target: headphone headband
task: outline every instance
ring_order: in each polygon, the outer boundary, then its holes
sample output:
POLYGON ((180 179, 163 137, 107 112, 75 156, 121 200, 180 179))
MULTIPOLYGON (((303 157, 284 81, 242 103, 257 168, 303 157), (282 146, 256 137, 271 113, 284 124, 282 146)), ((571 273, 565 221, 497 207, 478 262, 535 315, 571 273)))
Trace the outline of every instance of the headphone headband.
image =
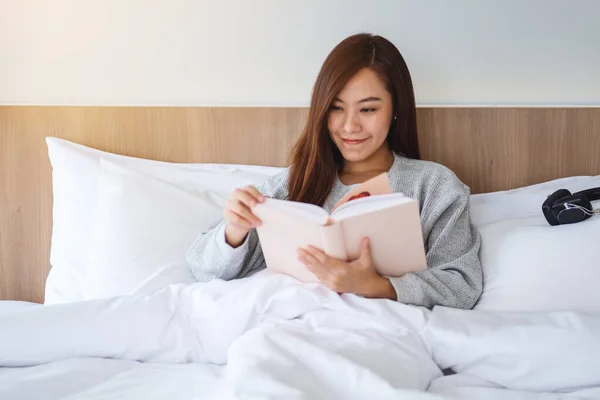
POLYGON ((576 194, 582 195, 587 198, 590 202, 600 200, 600 187, 599 187, 588 189, 574 193, 574 195, 578 195, 576 194))

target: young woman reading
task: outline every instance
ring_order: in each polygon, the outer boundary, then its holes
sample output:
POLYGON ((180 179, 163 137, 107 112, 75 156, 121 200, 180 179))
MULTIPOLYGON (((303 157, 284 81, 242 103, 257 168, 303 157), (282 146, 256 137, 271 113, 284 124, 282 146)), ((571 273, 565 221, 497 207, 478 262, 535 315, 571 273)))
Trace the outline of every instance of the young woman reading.
POLYGON ((436 305, 468 309, 473 307, 481 294, 483 285, 482 270, 479 258, 480 237, 469 218, 469 189, 448 168, 436 163, 420 160, 417 133, 415 99, 409 70, 398 49, 383 37, 366 34, 358 34, 345 39, 334 48, 323 64, 314 87, 306 126, 293 150, 290 167, 257 188, 249 187, 235 190, 224 211, 224 219, 200 235, 188 252, 187 261, 196 279, 205 282, 214 279, 229 280, 248 276, 266 267, 255 228, 261 223, 251 209, 266 196, 315 204, 323 207, 328 211, 354 186, 383 172, 387 173, 393 191, 419 200, 428 269, 394 278, 379 276, 370 258, 368 238, 364 240, 360 258, 348 261, 332 258, 315 248, 298 249, 298 258, 331 290, 375 298, 387 298, 408 304, 431 308, 436 305))

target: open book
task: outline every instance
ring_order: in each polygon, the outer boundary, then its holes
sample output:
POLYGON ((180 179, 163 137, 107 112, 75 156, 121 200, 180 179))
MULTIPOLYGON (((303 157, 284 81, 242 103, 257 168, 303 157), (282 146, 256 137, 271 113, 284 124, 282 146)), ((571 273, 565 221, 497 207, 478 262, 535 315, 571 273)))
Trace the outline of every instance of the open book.
POLYGON ((262 222, 257 231, 267 266, 271 270, 289 275, 303 282, 318 282, 317 278, 297 259, 297 248, 312 245, 321 249, 328 255, 348 261, 358 258, 362 237, 369 237, 373 263, 380 275, 391 277, 401 276, 406 273, 427 268, 420 219, 418 202, 399 193, 392 193, 386 174, 382 174, 357 186, 343 197, 336 205, 330 214, 320 207, 311 204, 266 198, 264 202, 254 207, 253 211, 262 222))

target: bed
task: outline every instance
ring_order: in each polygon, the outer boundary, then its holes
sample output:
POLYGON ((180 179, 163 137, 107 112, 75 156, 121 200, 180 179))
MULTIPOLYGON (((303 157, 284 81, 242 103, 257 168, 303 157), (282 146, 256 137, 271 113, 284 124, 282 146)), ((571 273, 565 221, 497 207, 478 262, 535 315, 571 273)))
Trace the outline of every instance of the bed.
POLYGON ((600 228, 600 217, 575 224, 550 228, 539 208, 546 196, 560 188, 576 191, 600 186, 600 108, 418 108, 419 134, 423 157, 449 166, 471 189, 471 216, 482 236, 481 256, 485 275, 485 292, 473 311, 439 307, 432 310, 332 293, 318 285, 301 285, 290 278, 263 272, 245 281, 196 284, 185 267, 184 251, 201 228, 218 218, 228 195, 236 186, 261 183, 287 166, 287 155, 306 118, 306 108, 0 107, 0 300, 0 398, 14 399, 255 398, 302 398, 521 399, 600 398, 600 292, 595 289, 600 279, 600 251, 596 244, 600 228))

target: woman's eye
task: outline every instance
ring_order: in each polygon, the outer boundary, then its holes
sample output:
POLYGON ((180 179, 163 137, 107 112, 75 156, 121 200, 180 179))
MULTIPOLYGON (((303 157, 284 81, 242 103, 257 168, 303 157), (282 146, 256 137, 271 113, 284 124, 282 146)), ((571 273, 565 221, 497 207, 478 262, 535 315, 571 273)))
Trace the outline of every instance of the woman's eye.
POLYGON ((365 108, 361 109, 362 112, 367 113, 371 113, 376 111, 376 109, 374 108, 365 108))
POLYGON ((340 106, 332 105, 330 108, 331 111, 340 111, 343 109, 340 106))

